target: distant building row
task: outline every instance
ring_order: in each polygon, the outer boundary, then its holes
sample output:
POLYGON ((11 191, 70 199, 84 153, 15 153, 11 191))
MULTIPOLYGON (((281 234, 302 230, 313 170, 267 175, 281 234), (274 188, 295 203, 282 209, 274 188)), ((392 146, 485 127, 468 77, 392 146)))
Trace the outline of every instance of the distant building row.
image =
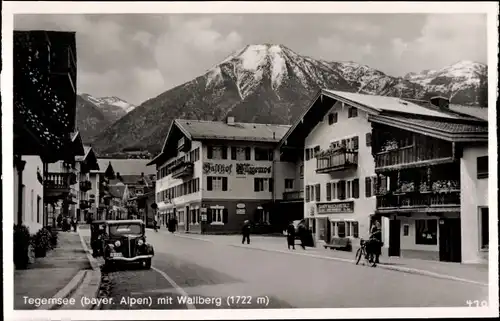
POLYGON ((305 219, 318 242, 330 242, 335 238, 349 238, 354 248, 359 247, 359 238, 367 238, 370 225, 377 219, 382 224, 385 254, 457 262, 480 262, 488 259, 488 120, 459 113, 445 98, 437 97, 428 102, 325 90, 321 90, 299 120, 292 126, 235 122, 232 116, 225 122, 186 120, 177 119, 172 123, 160 154, 149 163, 157 168, 156 201, 161 219, 165 222, 171 216, 176 216, 180 230, 193 233, 238 233, 244 220, 252 220, 255 233, 281 232, 290 221, 305 219))

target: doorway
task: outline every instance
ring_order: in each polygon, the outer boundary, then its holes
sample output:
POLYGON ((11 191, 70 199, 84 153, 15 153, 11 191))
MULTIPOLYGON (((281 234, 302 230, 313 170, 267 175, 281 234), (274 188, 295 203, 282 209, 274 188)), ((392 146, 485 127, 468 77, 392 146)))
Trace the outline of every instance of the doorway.
POLYGON ((439 220, 439 257, 440 261, 449 262, 461 262, 461 223, 459 218, 443 218, 439 220))
POLYGON ((394 219, 389 221, 389 244, 388 255, 391 256, 395 256, 399 257, 401 249, 400 248, 401 235, 400 234, 401 222, 400 220, 396 220, 394 219))
POLYGON ((185 211, 185 231, 189 231, 190 224, 189 215, 190 217, 189 213, 190 215, 190 210, 189 206, 186 206, 185 211))
POLYGON ((328 245, 331 241, 332 235, 332 223, 327 217, 326 220, 326 236, 325 240, 328 245))

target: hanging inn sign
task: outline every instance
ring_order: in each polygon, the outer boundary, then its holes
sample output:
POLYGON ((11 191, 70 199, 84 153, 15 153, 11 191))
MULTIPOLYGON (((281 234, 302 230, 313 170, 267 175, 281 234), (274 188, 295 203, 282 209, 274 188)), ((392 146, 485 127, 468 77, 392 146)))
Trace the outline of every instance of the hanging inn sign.
POLYGON ((354 211, 354 201, 349 201, 345 202, 325 203, 318 203, 317 206, 317 210, 318 214, 342 213, 353 213, 354 211))
POLYGON ((246 163, 238 163, 240 164, 236 164, 236 174, 239 175, 245 175, 266 174, 270 174, 271 172, 271 166, 264 167, 254 166, 252 164, 246 163))
POLYGON ((205 163, 203 166, 203 172, 206 174, 231 174, 233 165, 232 164, 228 165, 223 164, 219 164, 205 163))

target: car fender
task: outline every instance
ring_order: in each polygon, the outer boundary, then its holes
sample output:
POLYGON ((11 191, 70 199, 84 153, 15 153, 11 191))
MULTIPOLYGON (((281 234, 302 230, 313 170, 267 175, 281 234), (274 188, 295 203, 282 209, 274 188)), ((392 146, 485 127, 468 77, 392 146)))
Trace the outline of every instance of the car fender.
POLYGON ((154 249, 152 245, 150 244, 146 244, 147 253, 151 255, 154 255, 154 249))

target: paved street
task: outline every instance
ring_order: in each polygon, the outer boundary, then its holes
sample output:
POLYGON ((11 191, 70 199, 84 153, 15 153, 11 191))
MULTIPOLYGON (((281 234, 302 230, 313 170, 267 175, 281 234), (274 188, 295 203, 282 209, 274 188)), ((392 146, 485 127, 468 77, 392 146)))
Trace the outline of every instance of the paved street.
POLYGON ((152 270, 142 270, 131 267, 107 273, 110 283, 110 297, 114 299, 114 304, 104 305, 103 309, 145 309, 228 308, 228 304, 232 308, 340 308, 363 307, 435 307, 466 306, 466 300, 483 300, 487 298, 487 287, 455 281, 435 278, 364 266, 357 266, 352 263, 299 255, 302 251, 297 247, 296 253, 273 252, 233 246, 223 242, 209 242, 171 235, 163 231, 156 233, 148 231, 148 241, 154 245, 156 250, 152 270), (151 298, 151 304, 137 302, 131 305, 121 299, 134 299, 151 298), (187 294, 194 300, 207 300, 202 302, 180 302, 187 294))

